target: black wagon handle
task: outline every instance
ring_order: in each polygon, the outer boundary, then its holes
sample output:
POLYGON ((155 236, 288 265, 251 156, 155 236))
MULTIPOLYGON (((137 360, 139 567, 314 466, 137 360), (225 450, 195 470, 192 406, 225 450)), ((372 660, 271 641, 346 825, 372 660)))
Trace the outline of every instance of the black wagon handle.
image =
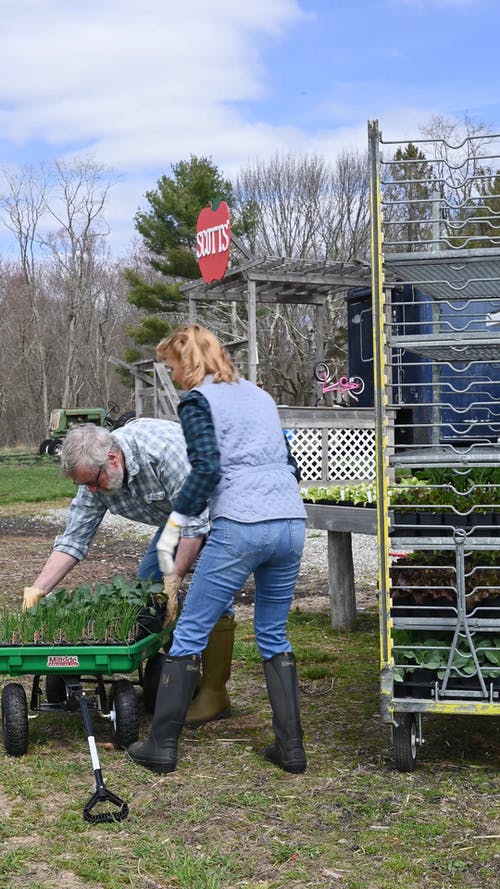
POLYGON ((79 694, 79 702, 88 742, 96 784, 96 790, 83 808, 83 819, 92 824, 120 822, 127 817, 129 810, 127 803, 106 788, 103 779, 97 752, 93 729, 85 693, 82 688, 79 694), (115 811, 91 812, 97 803, 111 803, 119 808, 115 811))

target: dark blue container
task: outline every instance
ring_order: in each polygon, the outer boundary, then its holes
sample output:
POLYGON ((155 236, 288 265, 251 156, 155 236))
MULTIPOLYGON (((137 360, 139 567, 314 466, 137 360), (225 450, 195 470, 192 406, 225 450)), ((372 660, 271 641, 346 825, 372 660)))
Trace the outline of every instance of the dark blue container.
MULTIPOLYGON (((396 411, 395 430, 396 444, 427 444, 496 442, 500 435, 500 324, 494 329, 489 324, 489 318, 498 313, 498 305, 485 300, 454 301, 433 300, 410 285, 402 285, 393 290, 390 337, 398 344, 390 351, 392 381, 390 406, 396 411), (486 361, 480 361, 481 349, 475 346, 475 338, 484 335, 489 339, 486 361), (451 355, 444 346, 436 345, 436 339, 445 341, 451 337, 458 343, 451 355), (475 360, 458 360, 468 353, 472 353, 475 360), (491 360, 492 355, 496 359, 495 337, 498 336, 498 360, 491 360), (419 351, 412 351, 410 347, 417 342, 419 351)), ((363 377, 365 388, 358 401, 360 408, 374 405, 373 363, 373 328, 370 288, 351 290, 347 296, 349 375, 363 377)))

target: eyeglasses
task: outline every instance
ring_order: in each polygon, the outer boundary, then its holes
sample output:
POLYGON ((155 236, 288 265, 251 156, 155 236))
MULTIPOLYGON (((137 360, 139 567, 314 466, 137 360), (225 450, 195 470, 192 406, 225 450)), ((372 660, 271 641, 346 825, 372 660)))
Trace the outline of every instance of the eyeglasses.
POLYGON ((95 479, 90 481, 80 482, 75 480, 74 483, 77 486, 95 487, 96 488, 99 486, 101 475, 103 471, 105 464, 104 464, 99 467, 99 470, 95 479))

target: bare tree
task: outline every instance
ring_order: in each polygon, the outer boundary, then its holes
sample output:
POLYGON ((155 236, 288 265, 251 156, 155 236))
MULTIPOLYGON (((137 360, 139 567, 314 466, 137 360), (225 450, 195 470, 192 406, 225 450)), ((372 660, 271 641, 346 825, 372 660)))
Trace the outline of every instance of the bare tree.
POLYGON ((26 352, 22 357, 27 359, 33 350, 37 355, 41 390, 40 394, 45 425, 48 425, 49 408, 48 403, 47 360, 43 328, 43 320, 40 309, 41 299, 41 282, 38 273, 38 255, 40 226, 46 210, 46 197, 49 179, 47 169, 42 164, 37 175, 31 166, 23 166, 18 173, 5 167, 1 168, 7 191, 0 193, 0 212, 5 226, 14 236, 18 247, 20 264, 26 292, 29 302, 34 335, 30 344, 26 343, 26 352))
POLYGON ((318 156, 298 156, 290 154, 283 157, 276 156, 267 162, 258 162, 243 169, 236 180, 235 196, 239 212, 252 216, 253 228, 252 237, 248 245, 254 254, 310 259, 329 258, 345 262, 353 258, 367 258, 369 249, 369 199, 367 158, 352 151, 343 151, 332 166, 318 156))
MULTIPOLYGON (((247 245, 254 254, 317 260, 332 259, 341 262, 369 258, 369 195, 367 157, 345 150, 332 165, 319 157, 288 155, 250 165, 239 173, 234 190, 237 209, 241 218, 248 222, 247 245)), ((261 371, 265 384, 279 400, 289 403, 309 403, 316 398, 312 371, 315 353, 315 320, 311 306, 278 305, 259 310, 258 334, 261 371)), ((346 342, 346 309, 344 295, 333 291, 326 305, 326 346, 329 358, 334 355, 345 370, 346 342)))
POLYGON ((422 129, 423 135, 432 142, 435 191, 440 200, 443 247, 450 246, 470 246, 471 227, 467 225, 469 220, 475 216, 479 218, 484 208, 484 196, 491 184, 491 178, 496 171, 498 159, 495 152, 491 157, 488 151, 491 133, 491 127, 483 122, 474 120, 466 112, 461 118, 448 118, 441 115, 434 115, 422 129))
POLYGON ((112 179, 105 170, 89 161, 80 161, 70 165, 59 163, 34 169, 27 167, 17 172, 4 169, 4 191, 0 198, 0 207, 5 225, 15 235, 19 256, 18 261, 0 266, 0 307, 2 311, 0 330, 0 414, 4 422, 0 431, 0 440, 4 445, 20 439, 27 444, 39 442, 47 435, 50 410, 58 406, 106 405, 108 401, 117 401, 123 409, 130 406, 130 393, 107 360, 110 355, 122 356, 129 342, 127 329, 137 322, 137 310, 127 302, 122 263, 111 258, 105 239, 107 229, 102 215, 112 179))
POLYGON ((322 209, 322 236, 325 246, 325 257, 345 262, 355 259, 369 260, 370 251, 369 228, 369 187, 367 157, 356 152, 345 150, 337 158, 331 172, 331 191, 330 200, 322 209))
POLYGON ((81 330, 85 329, 85 307, 98 299, 99 293, 96 272, 103 239, 108 232, 102 216, 107 197, 112 181, 105 168, 88 160, 82 160, 70 165, 57 161, 55 165, 55 178, 50 206, 46 202, 46 210, 58 227, 41 240, 41 244, 45 247, 52 262, 53 276, 58 280, 60 292, 63 296, 67 325, 66 359, 63 377, 64 382, 62 406, 67 407, 74 403, 81 382, 75 373, 75 358, 81 330))

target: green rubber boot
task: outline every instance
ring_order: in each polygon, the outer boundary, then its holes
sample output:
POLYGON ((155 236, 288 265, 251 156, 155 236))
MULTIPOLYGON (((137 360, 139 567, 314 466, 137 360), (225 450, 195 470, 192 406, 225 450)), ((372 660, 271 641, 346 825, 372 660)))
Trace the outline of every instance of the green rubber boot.
POLYGON ((201 656, 202 670, 202 680, 198 691, 191 704, 187 713, 185 723, 187 727, 195 728, 210 721, 229 717, 231 713, 230 701, 226 687, 226 683, 230 677, 235 628, 236 624, 233 615, 228 615, 220 618, 210 634, 206 647, 201 656))

